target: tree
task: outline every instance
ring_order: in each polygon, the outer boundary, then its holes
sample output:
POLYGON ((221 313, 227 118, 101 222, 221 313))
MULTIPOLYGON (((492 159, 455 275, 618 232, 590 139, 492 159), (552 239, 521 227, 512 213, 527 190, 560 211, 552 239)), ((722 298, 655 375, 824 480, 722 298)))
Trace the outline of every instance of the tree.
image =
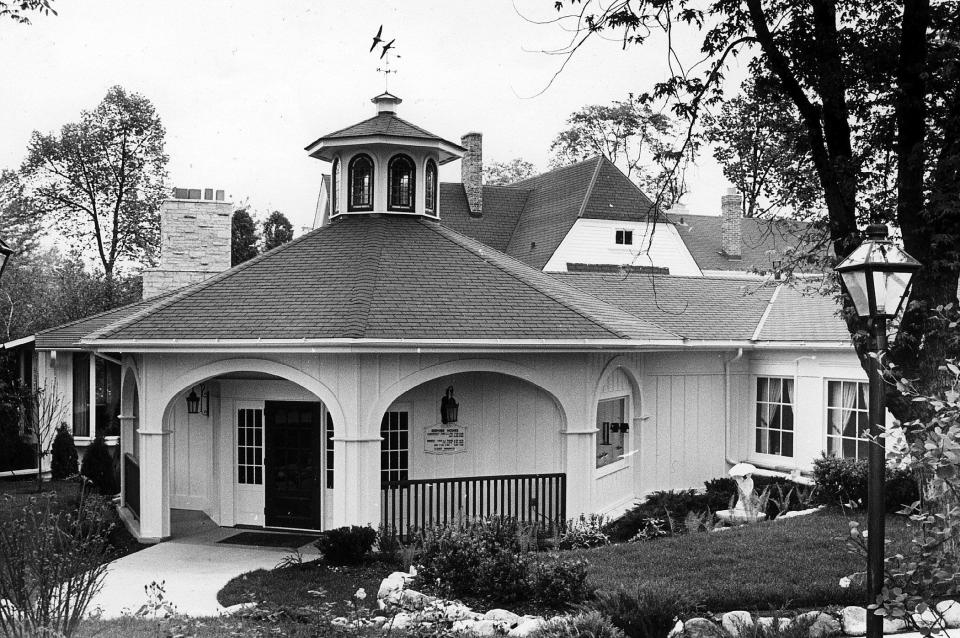
POLYGON ((533 176, 535 173, 535 168, 533 164, 521 158, 515 158, 506 162, 493 161, 484 165, 483 170, 483 183, 491 185, 510 185, 533 176))
POLYGON ((26 14, 33 11, 41 13, 45 15, 52 14, 57 15, 57 12, 52 8, 53 0, 0 0, 0 18, 7 17, 20 24, 29 24, 30 22, 26 14))
POLYGON ((78 474, 78 456, 74 439, 72 434, 66 423, 61 423, 54 438, 51 450, 51 478, 55 480, 62 480, 78 474))
POLYGON ((232 220, 231 251, 231 266, 235 266, 256 256, 260 253, 257 246, 259 239, 255 223, 249 211, 249 206, 242 206, 233 213, 232 220))
POLYGON ((705 115, 705 139, 714 145, 713 154, 723 170, 724 175, 744 195, 744 216, 753 217, 775 214, 785 209, 796 217, 809 218, 821 213, 822 195, 810 157, 809 148, 795 106, 775 90, 769 90, 749 78, 743 85, 740 94, 724 102, 718 115, 705 115))
POLYGON ((607 158, 651 195, 667 206, 682 194, 676 188, 679 182, 670 180, 671 175, 664 169, 676 155, 671 148, 670 139, 673 133, 672 121, 666 114, 654 112, 642 99, 630 95, 627 100, 615 101, 608 105, 588 105, 572 113, 567 120, 569 126, 557 135, 550 147, 553 155, 550 165, 554 168, 600 155, 607 158))
MULTIPOLYGON (((683 28, 701 31, 706 64, 681 68, 642 97, 647 100, 665 100, 693 133, 700 115, 723 98, 723 82, 729 61, 740 53, 754 54, 746 68, 755 80, 769 82, 796 110, 822 194, 823 216, 818 223, 828 236, 837 260, 846 257, 862 240, 861 226, 867 221, 896 223, 907 251, 923 259, 923 267, 914 278, 912 297, 888 356, 903 376, 918 380, 922 394, 933 397, 950 382, 940 367, 945 359, 957 359, 958 347, 935 316, 939 307, 956 306, 960 256, 960 59, 960 16, 953 3, 931 3, 927 0, 806 0, 715 2, 705 9, 690 0, 612 0, 559 2, 552 3, 561 11, 566 4, 578 4, 571 17, 577 30, 567 53, 571 55, 582 47, 585 39, 601 32, 617 31, 625 46, 648 44, 649 37, 683 28)), ((844 296, 845 317, 864 367, 869 367, 866 324, 856 316, 849 299, 844 296)), ((888 405, 897 416, 906 421, 925 408, 891 390, 888 405)), ((665 37, 668 60, 678 60, 672 37, 665 37)), ((688 134, 683 149, 689 148, 693 136, 688 134)))
POLYGON ((292 240, 293 238, 293 228, 291 223, 284 214, 279 211, 273 211, 262 224, 262 231, 264 243, 264 251, 268 251, 292 240))
POLYGON ((168 191, 165 185, 167 157, 164 148, 165 131, 153 106, 147 98, 114 85, 94 110, 82 112, 79 122, 64 124, 59 134, 33 133, 21 171, 30 198, 37 211, 63 234, 80 253, 96 255, 108 281, 112 280, 119 259, 152 263, 159 240, 159 208, 168 191))

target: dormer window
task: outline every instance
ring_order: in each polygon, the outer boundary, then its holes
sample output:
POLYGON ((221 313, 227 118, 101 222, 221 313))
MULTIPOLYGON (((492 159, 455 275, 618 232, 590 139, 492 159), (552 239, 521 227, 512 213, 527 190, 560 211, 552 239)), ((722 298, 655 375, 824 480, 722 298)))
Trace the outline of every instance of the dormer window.
POLYGON ((339 214, 339 192, 338 188, 341 181, 340 175, 341 165, 340 159, 336 158, 333 163, 331 174, 331 195, 332 200, 331 211, 331 215, 335 215, 339 214))
POLYGON ((437 167, 434 161, 431 159, 427 161, 425 172, 425 211, 429 214, 436 215, 437 207, 437 167))
POLYGON ((388 211, 414 212, 415 207, 415 165, 409 157, 403 154, 392 157, 388 164, 388 211))
POLYGON ((633 230, 617 229, 615 232, 615 243, 618 245, 633 245, 633 230))
POLYGON ((351 159, 348 169, 349 186, 348 211, 369 211, 373 209, 374 165, 372 160, 368 155, 360 154, 351 159))

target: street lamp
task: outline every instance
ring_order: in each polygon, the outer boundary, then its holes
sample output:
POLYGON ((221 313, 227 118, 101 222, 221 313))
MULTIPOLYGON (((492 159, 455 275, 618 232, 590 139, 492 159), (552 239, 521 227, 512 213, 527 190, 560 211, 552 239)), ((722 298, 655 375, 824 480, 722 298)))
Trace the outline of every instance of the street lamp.
POLYGON ((5 268, 10 257, 15 251, 7 245, 1 238, 0 240, 0 276, 1 278, 5 268))
MULTIPOLYGON (((887 320, 896 317, 908 295, 912 276, 921 266, 918 262, 889 239, 886 224, 872 224, 867 227, 867 238, 834 269, 840 274, 843 287, 854 304, 857 314, 868 321, 873 340, 870 348, 877 354, 887 349, 886 327, 887 320)), ((867 565, 867 588, 868 604, 874 604, 883 587, 884 539, 884 517, 885 443, 881 436, 885 419, 885 398, 880 358, 876 356, 869 367, 869 415, 870 433, 873 439, 869 447, 867 565)), ((867 612, 867 638, 882 638, 882 616, 867 612)))

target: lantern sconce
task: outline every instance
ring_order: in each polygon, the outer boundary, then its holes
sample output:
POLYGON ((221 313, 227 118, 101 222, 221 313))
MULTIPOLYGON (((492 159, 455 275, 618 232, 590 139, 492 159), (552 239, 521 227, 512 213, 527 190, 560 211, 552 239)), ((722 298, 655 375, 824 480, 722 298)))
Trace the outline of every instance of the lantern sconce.
POLYGON ((780 259, 775 259, 771 261, 772 266, 773 276, 775 280, 780 280, 782 275, 782 271, 783 261, 780 259))
POLYGON ((209 416, 209 393, 206 389, 205 385, 202 384, 191 388, 190 394, 186 398, 188 414, 202 414, 205 416, 209 416), (199 390, 199 395, 196 391, 199 390))
POLYGON ((447 390, 441 400, 440 413, 441 411, 441 421, 443 424, 456 423, 458 419, 458 410, 459 406, 453 396, 454 389, 452 385, 447 388, 447 390))

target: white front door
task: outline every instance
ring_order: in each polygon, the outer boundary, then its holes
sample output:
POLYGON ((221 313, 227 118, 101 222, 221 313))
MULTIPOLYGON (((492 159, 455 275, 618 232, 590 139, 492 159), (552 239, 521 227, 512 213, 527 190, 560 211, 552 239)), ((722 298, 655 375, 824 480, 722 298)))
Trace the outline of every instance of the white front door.
POLYGON ((264 402, 236 402, 234 459, 235 523, 239 525, 248 525, 263 526, 265 501, 264 496, 264 472, 263 468, 264 446, 264 402))

